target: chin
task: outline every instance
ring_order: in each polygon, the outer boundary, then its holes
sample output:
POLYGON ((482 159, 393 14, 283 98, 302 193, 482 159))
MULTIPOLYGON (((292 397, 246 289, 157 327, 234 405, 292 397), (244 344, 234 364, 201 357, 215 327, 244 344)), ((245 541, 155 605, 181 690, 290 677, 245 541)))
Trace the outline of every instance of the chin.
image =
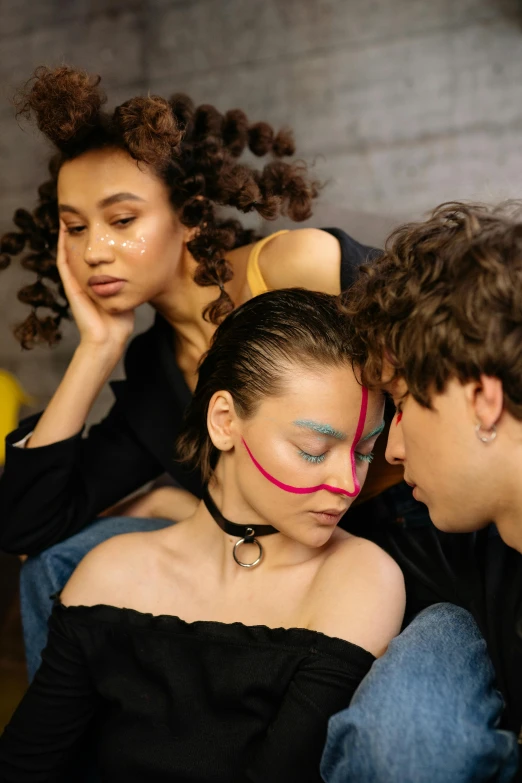
POLYGON ((430 518, 433 524, 436 528, 442 532, 460 532, 456 526, 446 517, 439 518, 430 513, 430 518))
POLYGON ((471 521, 465 519, 461 516, 454 518, 452 514, 446 514, 442 512, 437 512, 437 509, 431 510, 429 508, 430 518, 436 528, 442 532, 449 533, 466 533, 478 529, 479 525, 475 526, 471 521))
POLYGON ((301 543, 311 548, 320 548, 326 545, 330 540, 336 529, 336 526, 317 526, 315 529, 311 530, 307 536, 301 539, 301 543))
POLYGON ((110 315, 116 315, 125 313, 134 310, 143 304, 145 300, 144 301, 140 300, 138 301, 132 300, 127 297, 120 297, 116 295, 109 300, 98 302, 101 307, 110 315))

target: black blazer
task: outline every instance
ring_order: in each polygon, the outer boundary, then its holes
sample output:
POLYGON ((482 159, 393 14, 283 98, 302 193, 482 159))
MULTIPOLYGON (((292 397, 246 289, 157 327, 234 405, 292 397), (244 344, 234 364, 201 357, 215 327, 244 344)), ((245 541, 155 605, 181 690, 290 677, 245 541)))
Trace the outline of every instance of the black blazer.
MULTIPOLYGON (((187 473, 175 460, 174 447, 184 412, 191 399, 191 393, 175 361, 173 329, 157 314, 153 327, 131 341, 125 357, 126 380, 110 383, 116 400, 107 417, 100 423, 92 427, 85 438, 82 432, 69 439, 34 449, 20 449, 13 445, 33 430, 41 414, 28 418, 6 440, 6 465, 0 484, 0 549, 12 553, 34 555, 80 531, 104 510, 165 472, 197 496, 201 491, 200 475, 187 473)), ((351 285, 361 263, 380 252, 357 242, 340 229, 324 229, 336 237, 341 245, 341 286, 343 290, 351 285)))

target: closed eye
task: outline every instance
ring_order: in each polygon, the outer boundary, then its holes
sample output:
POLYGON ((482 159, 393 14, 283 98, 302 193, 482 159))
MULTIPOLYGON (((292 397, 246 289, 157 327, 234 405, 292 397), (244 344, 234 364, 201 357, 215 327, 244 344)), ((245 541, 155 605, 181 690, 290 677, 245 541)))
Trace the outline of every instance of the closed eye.
POLYGON ((323 462, 326 456, 326 452, 322 454, 318 455, 313 455, 299 449, 299 455, 308 462, 315 464, 323 462))
POLYGON ((374 453, 372 451, 368 454, 363 454, 355 451, 355 455, 358 460, 364 462, 370 463, 373 461, 374 457, 374 453))

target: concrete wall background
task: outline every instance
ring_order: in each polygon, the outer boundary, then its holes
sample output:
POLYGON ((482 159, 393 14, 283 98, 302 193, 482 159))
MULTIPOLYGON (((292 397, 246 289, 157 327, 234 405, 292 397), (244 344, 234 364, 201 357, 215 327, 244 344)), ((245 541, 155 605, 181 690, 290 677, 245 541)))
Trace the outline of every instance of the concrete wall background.
MULTIPOLYGON (((7 230, 15 207, 34 205, 36 186, 44 179, 47 148, 31 129, 18 127, 7 99, 36 65, 66 62, 101 73, 112 104, 148 90, 166 95, 181 89, 200 102, 214 102, 222 111, 239 105, 252 117, 295 128, 299 155, 314 162, 318 177, 328 182, 313 224, 336 223, 364 241, 381 243, 389 227, 442 201, 457 198, 498 199, 519 196, 522 165, 522 13, 518 0, 233 0, 30 0, 0 0, 0 230, 7 230)), ((59 348, 21 353, 8 328, 26 312, 14 296, 24 276, 12 268, 0 275, 0 366, 14 371, 44 405, 59 381, 76 340, 73 326, 59 348)), ((137 321, 142 329, 151 318, 146 308, 137 321)), ((110 401, 109 392, 101 398, 95 417, 110 401)))

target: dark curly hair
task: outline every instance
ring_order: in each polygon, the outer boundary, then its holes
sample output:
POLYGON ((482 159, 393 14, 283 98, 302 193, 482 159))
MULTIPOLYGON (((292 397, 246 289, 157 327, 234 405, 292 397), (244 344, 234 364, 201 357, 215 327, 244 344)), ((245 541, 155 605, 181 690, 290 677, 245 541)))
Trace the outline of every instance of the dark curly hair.
POLYGON ((392 378, 403 378, 411 394, 424 407, 431 407, 432 394, 442 392, 452 377, 463 383, 478 379, 482 373, 502 380, 506 410, 522 421, 522 202, 511 201, 494 208, 482 205, 453 202, 439 205, 426 221, 404 225, 393 232, 387 241, 384 255, 362 269, 363 274, 350 290, 341 296, 342 309, 351 322, 354 362, 362 369, 362 383, 373 387, 382 385, 383 375, 391 365, 392 378))
POLYGON ((21 289, 17 297, 32 308, 31 314, 14 332, 24 349, 43 342, 52 344, 60 338, 59 326, 62 318, 69 316, 68 305, 55 262, 55 255, 59 228, 56 187, 61 164, 91 150, 107 148, 121 148, 136 160, 150 164, 170 190, 171 203, 183 225, 199 229, 187 247, 198 263, 194 280, 200 286, 218 286, 220 295, 206 307, 203 316, 213 323, 219 323, 235 306, 223 287, 233 274, 225 253, 255 239, 254 232, 245 230, 238 220, 219 218, 216 207, 232 207, 244 213, 252 211, 269 220, 285 214, 296 222, 311 216, 312 203, 318 192, 318 184, 308 179, 305 164, 283 162, 280 158, 293 155, 295 150, 291 131, 283 130, 276 134, 266 122, 250 124, 244 112, 238 109, 230 110, 223 115, 211 105, 195 106, 187 96, 177 93, 168 100, 157 96, 137 97, 128 100, 109 113, 101 109, 107 100, 99 86, 100 78, 66 66, 53 69, 40 67, 15 100, 19 116, 34 118, 40 130, 59 151, 50 161, 50 180, 39 187, 39 203, 33 213, 19 208, 13 217, 18 231, 6 233, 0 241, 0 269, 6 269, 11 259, 29 248, 31 252, 21 259, 22 266, 36 273, 38 281, 21 289), (259 170, 238 160, 247 147, 255 155, 261 157, 270 154, 275 158, 259 170), (41 318, 39 308, 52 312, 41 318))

